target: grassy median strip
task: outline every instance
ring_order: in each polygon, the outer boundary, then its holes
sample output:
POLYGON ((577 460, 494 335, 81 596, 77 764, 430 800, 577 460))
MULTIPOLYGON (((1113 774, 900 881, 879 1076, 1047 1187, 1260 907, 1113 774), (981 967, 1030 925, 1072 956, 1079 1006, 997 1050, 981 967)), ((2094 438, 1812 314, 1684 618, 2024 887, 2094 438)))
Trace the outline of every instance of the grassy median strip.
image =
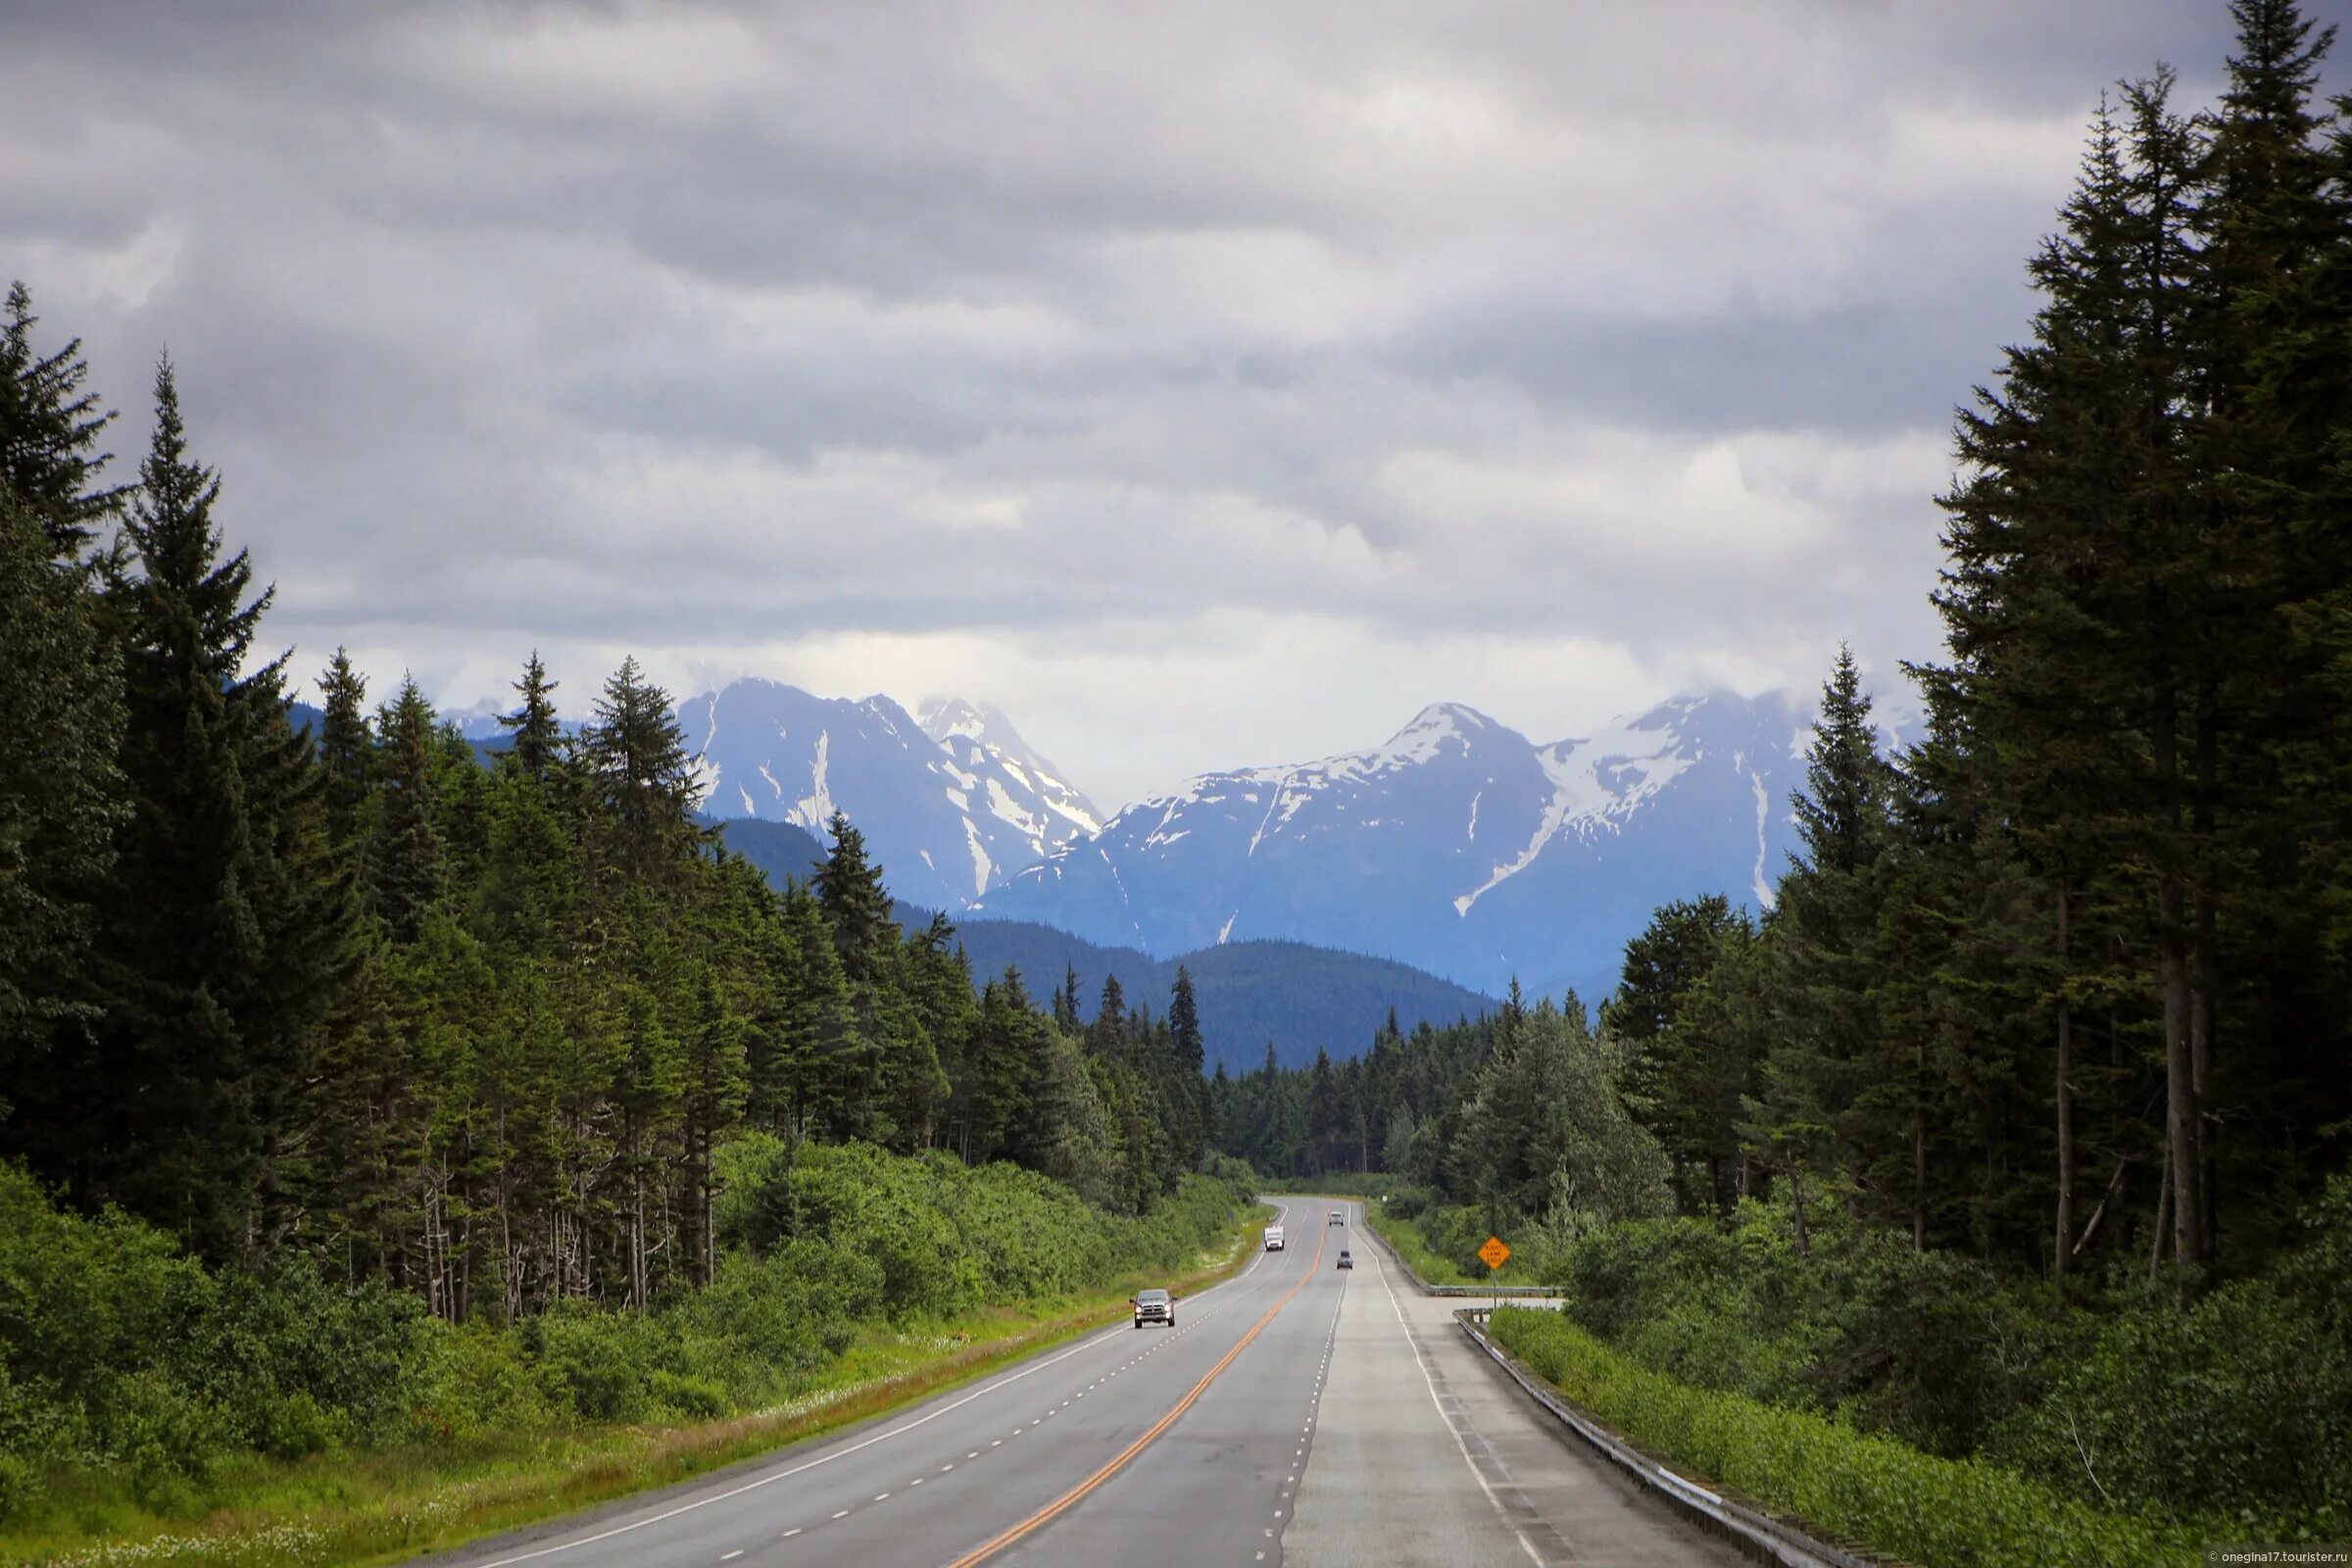
POLYGON ((2012 1568, 2023 1563, 2058 1568, 2132 1568, 2199 1564, 2208 1534, 2141 1515, 2100 1510, 1983 1461, 1944 1459, 1814 1414, 1696 1388, 1635 1365, 1556 1311, 1503 1307, 1493 1316, 1494 1338, 1570 1399, 1640 1447, 1677 1469, 1822 1535, 1931 1568, 2012 1568))
POLYGON ((633 1424, 277 1462, 248 1457, 221 1484, 231 1500, 198 1521, 146 1521, 141 1533, 115 1493, 94 1485, 84 1496, 58 1495, 39 1534, 0 1535, 0 1562, 80 1568, 156 1564, 249 1568, 265 1565, 352 1565, 390 1561, 569 1513, 755 1458, 942 1393, 1124 1317, 1133 1289, 1159 1284, 1187 1296, 1235 1275, 1254 1254, 1271 1207, 1256 1205, 1221 1256, 1203 1252, 1182 1276, 1142 1275, 1080 1300, 983 1309, 951 1322, 866 1326, 815 1387, 782 1406, 711 1421, 663 1426, 633 1424))
POLYGON ((1414 1220, 1384 1215, 1377 1199, 1363 1202, 1363 1223, 1403 1259, 1424 1284, 1432 1286, 1473 1286, 1484 1282, 1473 1279, 1450 1259, 1432 1250, 1414 1220))

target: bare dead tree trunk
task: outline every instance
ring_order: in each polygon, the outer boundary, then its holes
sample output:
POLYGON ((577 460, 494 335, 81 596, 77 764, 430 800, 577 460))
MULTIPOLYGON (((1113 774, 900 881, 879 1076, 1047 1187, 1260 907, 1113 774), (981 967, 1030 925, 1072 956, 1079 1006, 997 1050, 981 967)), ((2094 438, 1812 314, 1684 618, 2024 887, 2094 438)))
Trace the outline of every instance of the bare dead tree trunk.
POLYGON ((1927 1185, 1927 1160, 1925 1131, 1926 1073, 1924 1055, 1924 1038, 1915 1039, 1914 1052, 1915 1082, 1913 1126, 1912 1130, 1914 1190, 1912 1203, 1912 1230, 1915 1252, 1925 1252, 1925 1215, 1927 1185))
POLYGON ((2197 926, 2192 973, 2192 1004, 2190 1018, 2190 1076, 2196 1115, 2198 1224, 2196 1258, 2209 1261, 2218 1252, 2218 1217, 2215 1211, 2214 1126, 2211 1111, 2211 1074, 2217 1017, 2214 945, 2216 914, 2210 893, 2201 888, 2195 896, 2197 926))
POLYGON ((2113 1200, 2127 1171, 2132 1161, 2129 1154, 2118 1160, 2116 1170, 2099 1201, 2094 1207, 2081 1234, 2072 1244, 2071 1252, 2078 1254, 2083 1250, 2095 1235, 2108 1204, 2113 1200))
POLYGON ((1809 1255, 1809 1241, 1805 1215, 1800 1169, 1797 1161, 1791 1158, 1788 1166, 1789 1178, 1795 1242, 1799 1255, 1809 1255))
POLYGON ((643 1311, 648 1306, 644 1174, 641 1161, 631 1160, 631 1197, 628 1243, 629 1304, 632 1309, 643 1311))
POLYGON ((2198 1203, 2200 1112, 2197 1101, 2191 1020, 2193 1012, 2183 879, 2178 860, 2180 819, 2174 695, 2167 693, 2160 702, 2152 738, 2152 760, 2165 793, 2163 820, 2167 840, 2158 846, 2157 915, 2167 1079, 2167 1152, 2172 1202, 2173 1247, 2176 1263, 2185 1265, 2197 1259, 2203 1230, 2198 1203))
POLYGON ((2073 1250, 2073 1224, 2075 1162, 2071 1070, 2072 1049, 2071 1010, 2063 991, 2069 948, 2069 909, 2067 889, 2061 883, 2057 899, 2057 945, 2061 981, 2057 1025, 2056 1057, 2056 1101, 2058 1172, 2053 1274, 2064 1277, 2073 1250))

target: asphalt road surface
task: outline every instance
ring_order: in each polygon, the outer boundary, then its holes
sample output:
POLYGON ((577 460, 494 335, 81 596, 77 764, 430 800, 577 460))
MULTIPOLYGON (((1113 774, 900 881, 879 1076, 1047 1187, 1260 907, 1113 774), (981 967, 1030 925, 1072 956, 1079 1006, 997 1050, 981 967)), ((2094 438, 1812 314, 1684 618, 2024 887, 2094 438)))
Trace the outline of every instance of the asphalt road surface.
POLYGON ((1329 1225, 1330 1200, 1283 1199, 1290 1250, 1256 1256, 1237 1278, 1178 1302, 1174 1329, 1112 1327, 905 1410, 709 1478, 438 1557, 470 1568, 764 1568, 834 1563, 920 1568, 1107 1563, 1129 1568, 1380 1565, 1732 1564, 1743 1561, 1728 1546, 1684 1525, 1575 1446, 1461 1339, 1446 1302, 1421 1298, 1353 1223, 1329 1225), (1353 1251, 1353 1271, 1335 1268, 1343 1246, 1353 1251))

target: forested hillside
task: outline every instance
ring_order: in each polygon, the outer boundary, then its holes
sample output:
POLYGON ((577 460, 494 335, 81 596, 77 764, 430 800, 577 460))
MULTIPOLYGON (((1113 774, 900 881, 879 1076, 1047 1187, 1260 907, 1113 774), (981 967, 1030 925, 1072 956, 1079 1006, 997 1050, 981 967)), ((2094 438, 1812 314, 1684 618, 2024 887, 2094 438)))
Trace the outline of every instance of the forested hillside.
MULTIPOLYGON (((1001 1215, 1035 1206, 1025 1245, 1070 1250, 1073 1204, 1093 1217, 1075 1273, 1012 1251, 1000 1261, 1030 1279, 1105 1285, 1120 1266, 1191 1258, 1247 1195, 1202 1177, 1202 1040, 1184 985, 1131 1024, 1113 993, 1091 1026, 1038 1007, 1012 976, 974 986, 944 919, 904 932, 858 831, 838 815, 814 875, 779 890, 698 821, 695 777, 668 696, 626 661, 607 677, 576 735, 556 723, 557 674, 528 662, 493 766, 407 682, 375 696, 340 651, 326 663, 317 724, 295 724, 289 658, 269 656, 270 590, 229 541, 221 479, 203 463, 167 360, 155 374, 155 435, 132 485, 116 483, 102 447, 109 422, 73 341, 42 336, 22 284, 0 322, 0 728, 14 741, 0 766, 0 1192, 11 1229, 0 1284, 0 1516, 47 1472, 122 1463, 193 1478, 222 1449, 293 1450, 380 1437, 414 1385, 409 1320, 529 1331, 507 1347, 547 1390, 544 1323, 617 1312, 689 1323, 711 1289, 754 1315, 829 1292, 850 1311, 945 1311, 1024 1289, 1017 1280, 977 1289, 953 1235, 915 1248, 940 1289, 891 1276, 871 1293, 797 1244, 850 1222, 812 1210, 818 1146, 871 1146, 844 1160, 914 1161, 862 1179, 933 1193, 904 1207, 946 1204, 963 1167, 1006 1160, 1034 1176, 990 1176, 972 1200, 1001 1215), (150 1364, 172 1334, 125 1300, 121 1336, 64 1322, 118 1248, 142 1298, 148 1268, 241 1322, 311 1319, 349 1349, 270 1362, 250 1406, 210 1390, 198 1365, 150 1364), (299 1396, 318 1418, 266 1431, 264 1404, 299 1396), (799 1192, 773 1212, 741 1214, 747 1183, 799 1192)), ((556 1405, 583 1419, 721 1412, 788 1387, 792 1365, 712 1372, 695 1352, 629 1354, 627 1400, 556 1405), (708 1386, 662 1402, 652 1373, 708 1386)))
MULTIPOLYGON (((1302 1065, 1320 1049, 1349 1052, 1387 1016, 1443 1024, 1481 1015, 1493 1008, 1492 1000, 1394 960, 1288 942, 1235 942, 1162 960, 1131 948, 1103 948, 1053 927, 1022 921, 972 918, 956 928, 955 940, 980 983, 1013 968, 1036 982, 1071 987, 1091 1004, 1110 978, 1139 998, 1172 995, 1180 969, 1194 988, 1209 1062, 1234 1069, 1253 1064, 1260 1050, 1271 1044, 1284 1065, 1302 1065)), ((794 824, 736 818, 716 825, 727 846, 762 869, 775 887, 812 875, 824 853, 817 841, 794 824)), ((894 916, 907 930, 928 926, 935 912, 903 903, 894 906, 894 916)))
POLYGON ((1168 994, 1181 970, 1195 988, 1209 1063, 1231 1069, 1251 1065, 1269 1044, 1287 1066, 1310 1061, 1318 1049, 1345 1052, 1359 1047, 1384 1016, 1446 1023, 1481 1015, 1494 1007, 1491 1000, 1399 962, 1298 943, 1269 941, 1233 942, 1159 961, 1133 949, 1099 948, 1064 932, 1024 922, 971 919, 956 930, 976 974, 1016 966, 1025 974, 1074 976, 1081 995, 1093 997, 1111 976, 1139 997, 1168 994))
POLYGON ((2341 1284, 2352 1234, 2352 132, 2316 88, 2329 38, 2283 0, 2241 0, 2226 95, 2207 113, 2182 107, 2169 72, 2128 83, 2099 112, 2058 230, 2029 266, 2041 308, 1957 423, 1958 478, 1941 501, 1947 564, 1932 595, 1949 632, 1949 658, 1910 671, 1929 704, 1926 735, 1888 756, 1852 660, 1831 670, 1795 806, 1801 841, 1762 920, 1705 897, 1660 908, 1593 1029, 1580 1004, 1513 1004, 1489 1027, 1382 1036, 1362 1064, 1260 1071, 1211 1089, 1212 1137, 1275 1171, 1393 1173, 1392 1213, 1462 1266, 1491 1227, 1521 1249, 1509 1270, 1568 1285, 1571 1317, 1647 1370, 1998 1463, 2087 1503, 2230 1526, 2245 1539, 2340 1539, 2352 1530, 2352 1325, 2341 1284))

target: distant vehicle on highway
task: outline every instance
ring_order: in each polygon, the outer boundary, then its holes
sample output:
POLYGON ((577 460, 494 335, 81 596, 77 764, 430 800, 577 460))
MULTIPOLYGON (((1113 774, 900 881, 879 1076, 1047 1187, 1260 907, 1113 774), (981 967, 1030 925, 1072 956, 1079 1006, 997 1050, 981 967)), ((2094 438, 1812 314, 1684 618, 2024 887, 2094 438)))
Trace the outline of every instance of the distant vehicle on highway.
POLYGON ((1340 1269, 1352 1269, 1352 1263, 1350 1253, 1348 1249, 1343 1249, 1339 1251, 1336 1267, 1340 1269))
POLYGON ((1165 1289, 1152 1288, 1142 1291, 1132 1301, 1135 1328, 1140 1330, 1150 1322, 1173 1328, 1174 1324, 1173 1298, 1165 1289))
POLYGON ((1285 1250, 1284 1228, 1278 1224, 1267 1227, 1264 1233, 1264 1251, 1285 1250))
POLYGON ((1332 1209, 1330 1213, 1328 1223, 1332 1225, 1344 1225, 1346 1221, 1345 1211, 1341 1209, 1332 1209))

